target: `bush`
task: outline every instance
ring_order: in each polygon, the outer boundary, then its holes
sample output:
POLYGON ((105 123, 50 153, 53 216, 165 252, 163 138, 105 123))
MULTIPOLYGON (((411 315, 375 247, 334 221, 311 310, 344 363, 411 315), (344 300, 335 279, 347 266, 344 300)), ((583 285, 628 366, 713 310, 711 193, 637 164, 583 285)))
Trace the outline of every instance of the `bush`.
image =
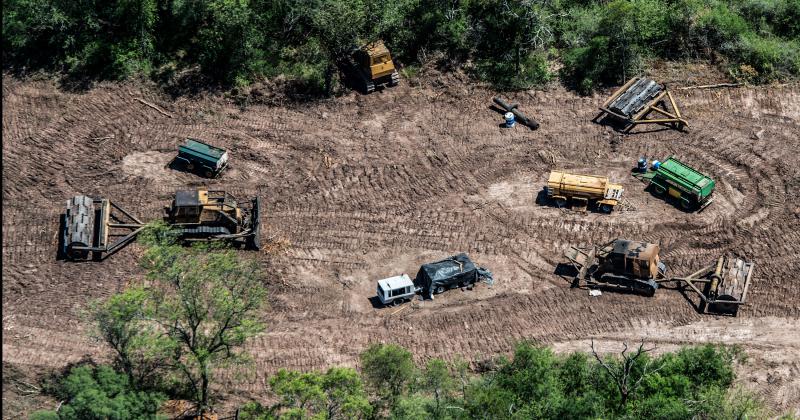
POLYGON ((748 75, 740 73, 736 74, 752 82, 768 82, 784 78, 794 74, 800 74, 800 41, 785 41, 773 37, 765 38, 750 32, 742 35, 738 42, 731 49, 730 55, 736 62, 748 65, 754 69, 756 73, 748 75))
POLYGON ((31 416, 32 419, 41 420, 57 419, 66 420, 98 420, 113 419, 124 420, 128 419, 133 420, 144 418, 160 418, 157 413, 162 403, 166 398, 163 394, 155 392, 140 391, 133 388, 125 374, 116 372, 110 367, 102 365, 98 366, 82 365, 73 368, 57 383, 52 391, 57 398, 65 401, 58 412, 50 411, 38 411, 31 416))
POLYGON ((520 61, 518 66, 511 60, 507 61, 503 60, 499 61, 492 59, 487 59, 481 60, 476 63, 475 73, 478 78, 490 82, 494 86, 500 89, 509 90, 521 90, 543 85, 551 79, 551 75, 548 68, 548 62, 543 54, 530 54, 520 61))
POLYGON ((367 383, 376 395, 380 396, 388 405, 390 411, 398 399, 407 394, 410 384, 416 374, 411 352, 399 346, 391 344, 377 344, 370 347, 360 355, 363 368, 363 374, 367 383))

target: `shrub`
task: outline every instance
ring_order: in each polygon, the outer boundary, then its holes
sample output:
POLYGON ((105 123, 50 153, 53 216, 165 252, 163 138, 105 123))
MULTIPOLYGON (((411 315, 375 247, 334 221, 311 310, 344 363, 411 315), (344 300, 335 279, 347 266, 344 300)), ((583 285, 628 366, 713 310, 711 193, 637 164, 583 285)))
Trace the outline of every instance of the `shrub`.
POLYGON ((31 416, 32 419, 41 420, 57 419, 66 420, 103 420, 107 419, 130 420, 145 418, 160 418, 157 414, 162 402, 166 399, 164 395, 156 392, 139 391, 133 388, 125 374, 116 372, 110 367, 102 365, 98 366, 84 365, 72 368, 56 385, 53 391, 56 397, 65 401, 58 412, 50 411, 38 411, 31 416))

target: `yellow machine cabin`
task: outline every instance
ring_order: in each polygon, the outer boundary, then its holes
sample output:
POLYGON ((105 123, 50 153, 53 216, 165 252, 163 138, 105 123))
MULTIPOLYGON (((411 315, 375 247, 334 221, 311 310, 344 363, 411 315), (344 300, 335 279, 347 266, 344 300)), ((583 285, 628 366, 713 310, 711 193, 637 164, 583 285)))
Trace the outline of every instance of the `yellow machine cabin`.
POLYGON ((362 67, 369 72, 370 77, 374 80, 382 77, 391 75, 396 70, 389 51, 381 40, 367 45, 361 51, 364 53, 358 55, 362 67))
POLYGON ((230 195, 223 191, 205 190, 184 190, 177 191, 171 207, 167 208, 167 222, 171 225, 181 229, 181 237, 186 241, 201 240, 225 240, 237 242, 242 241, 248 248, 259 249, 258 236, 260 203, 257 198, 243 206, 230 195))
POLYGON ((351 54, 348 72, 360 89, 366 93, 370 93, 374 91, 377 86, 383 85, 394 86, 399 83, 399 74, 396 69, 390 53, 388 49, 382 41, 376 41, 359 48, 353 49, 351 54))
POLYGON ((570 247, 564 254, 578 271, 572 286, 579 286, 583 280, 590 285, 599 285, 639 292, 652 296, 659 287, 658 281, 665 278, 667 267, 659 258, 660 247, 656 244, 622 239, 616 239, 604 245, 587 248, 570 247))
POLYGON ((560 207, 565 206, 570 199, 574 207, 586 209, 591 201, 602 211, 608 213, 618 204, 624 190, 621 185, 610 183, 607 177, 573 174, 557 171, 552 171, 549 176, 547 187, 547 196, 560 207))

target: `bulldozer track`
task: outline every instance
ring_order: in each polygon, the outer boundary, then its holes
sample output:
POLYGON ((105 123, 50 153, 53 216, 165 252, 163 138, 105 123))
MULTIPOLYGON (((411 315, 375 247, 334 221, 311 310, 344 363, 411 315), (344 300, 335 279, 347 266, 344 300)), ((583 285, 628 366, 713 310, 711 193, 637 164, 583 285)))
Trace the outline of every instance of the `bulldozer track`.
MULTIPOLYGON (((747 304, 739 313, 739 320, 800 318, 800 289, 796 283, 800 237, 796 197, 800 190, 800 175, 790 158, 800 147, 800 87, 683 90, 675 95, 691 125, 687 133, 665 130, 622 135, 594 122, 598 98, 578 97, 561 90, 509 94, 542 125, 538 130, 500 128, 501 116, 488 108, 494 92, 459 83, 440 88, 400 86, 369 96, 354 94, 316 103, 284 106, 251 105, 244 109, 222 97, 172 99, 129 85, 104 84, 81 94, 60 91, 50 81, 3 80, 3 313, 16 315, 3 339, 4 359, 13 364, 56 368, 89 352, 104 356, 104 349, 88 340, 81 312, 88 302, 108 296, 143 274, 137 262, 138 245, 125 248, 104 262, 75 264, 55 260, 60 216, 66 199, 81 193, 112 199, 145 221, 160 218, 176 190, 203 187, 225 190, 238 198, 262 197, 262 239, 282 238, 287 244, 281 252, 252 254, 266 267, 270 304, 264 315, 269 331, 249 344, 257 370, 242 383, 232 372, 222 375, 226 388, 256 394, 263 391, 264 378, 280 369, 321 369, 335 365, 358 366, 358 354, 372 342, 396 342, 410 348, 418 359, 464 357, 472 362, 510 350, 521 338, 553 343, 603 336, 634 338, 639 330, 656 324, 667 330, 705 321, 677 290, 659 290, 653 298, 608 292, 595 299, 555 272, 567 247, 604 243, 618 237, 660 243, 663 258, 672 274, 687 274, 715 260, 722 253, 738 253, 757 265, 747 304), (455 289, 392 316, 371 304, 375 280, 404 272, 414 276, 420 264, 462 251, 495 273, 496 284, 467 290, 455 289), (641 155, 662 159, 673 154, 716 179, 715 201, 701 213, 687 213, 644 190, 644 185, 629 173, 641 155), (606 175, 623 185, 629 209, 610 214, 567 212, 535 200, 551 169, 606 175), (185 137, 195 137, 230 151, 231 167, 212 180, 165 167, 185 137), (137 97, 156 105, 172 119, 137 101, 137 97)), ((786 373, 798 373, 798 360, 783 362, 776 384, 758 383, 777 407, 789 407, 800 399, 786 373)))

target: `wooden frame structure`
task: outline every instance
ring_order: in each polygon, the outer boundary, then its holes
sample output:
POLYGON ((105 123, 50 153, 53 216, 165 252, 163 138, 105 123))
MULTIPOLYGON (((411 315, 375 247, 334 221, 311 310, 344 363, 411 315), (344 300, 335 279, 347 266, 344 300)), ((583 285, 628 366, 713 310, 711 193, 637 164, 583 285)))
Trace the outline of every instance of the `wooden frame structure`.
POLYGON ((723 255, 717 260, 716 264, 705 267, 686 277, 678 277, 667 280, 686 285, 701 298, 701 302, 699 308, 701 313, 708 312, 736 316, 739 306, 745 304, 755 264, 742 259, 723 255))
POLYGON ((655 124, 670 125, 674 128, 681 130, 688 126, 688 122, 682 117, 680 110, 669 90, 663 84, 661 91, 653 98, 648 101, 642 109, 631 115, 625 115, 611 110, 609 107, 612 103, 625 93, 638 81, 642 79, 641 77, 634 77, 627 82, 613 93, 602 105, 599 109, 602 111, 595 119, 595 121, 599 120, 604 114, 611 116, 616 119, 628 123, 623 132, 629 132, 636 126, 640 124, 655 124), (661 114, 663 118, 658 118, 650 119, 646 118, 652 111, 661 114), (671 106, 671 110, 667 109, 665 99, 668 100, 671 106))

